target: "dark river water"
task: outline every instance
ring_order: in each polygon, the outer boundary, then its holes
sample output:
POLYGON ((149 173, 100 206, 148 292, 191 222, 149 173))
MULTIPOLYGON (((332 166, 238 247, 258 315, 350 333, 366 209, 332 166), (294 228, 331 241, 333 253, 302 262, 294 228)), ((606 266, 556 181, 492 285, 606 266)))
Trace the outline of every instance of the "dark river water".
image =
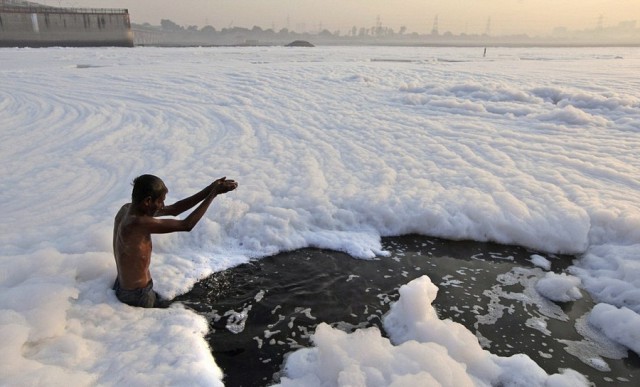
POLYGON ((349 332, 362 327, 378 326, 384 334, 382 318, 399 296, 397 288, 425 274, 440 288, 434 304, 441 319, 447 318, 460 323, 476 334, 484 348, 499 356, 525 353, 550 374, 565 368, 571 368, 585 375, 596 385, 640 385, 640 360, 636 354, 611 343, 586 323, 586 315, 594 304, 585 291, 581 300, 558 305, 539 296, 532 286, 545 272, 531 263, 531 256, 535 253, 551 261, 551 271, 560 273, 570 266, 574 257, 543 254, 518 247, 466 241, 454 241, 413 235, 408 236, 383 238, 383 247, 392 255, 371 260, 359 260, 339 252, 316 249, 304 249, 279 254, 216 273, 196 284, 192 290, 176 299, 209 319, 210 329, 207 339, 217 363, 225 373, 226 386, 265 386, 278 382, 285 355, 298 348, 311 346, 310 337, 319 323, 323 322, 349 332))

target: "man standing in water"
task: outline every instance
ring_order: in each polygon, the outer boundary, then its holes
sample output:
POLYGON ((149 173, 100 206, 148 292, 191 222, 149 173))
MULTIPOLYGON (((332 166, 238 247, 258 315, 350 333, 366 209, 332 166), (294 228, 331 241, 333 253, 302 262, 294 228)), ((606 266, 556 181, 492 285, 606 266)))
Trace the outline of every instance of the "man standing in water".
POLYGON ((163 205, 168 190, 161 178, 151 175, 141 175, 133 181, 132 202, 122 206, 114 219, 113 246, 117 269, 117 278, 113 287, 119 300, 129 305, 148 308, 167 306, 159 298, 153 289, 153 283, 149 270, 152 248, 151 234, 158 234, 192 230, 207 210, 210 204, 216 196, 233 190, 237 187, 237 183, 224 177, 217 180, 197 193, 168 206, 163 205), (159 219, 160 216, 177 216, 199 204, 198 207, 184 219, 159 219))

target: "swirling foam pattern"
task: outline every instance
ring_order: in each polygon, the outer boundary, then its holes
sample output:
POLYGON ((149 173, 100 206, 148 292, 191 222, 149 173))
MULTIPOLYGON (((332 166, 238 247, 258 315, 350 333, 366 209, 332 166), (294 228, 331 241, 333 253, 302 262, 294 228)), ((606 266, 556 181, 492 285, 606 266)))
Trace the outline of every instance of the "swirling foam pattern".
POLYGON ((518 244, 545 251, 582 254, 573 270, 599 301, 640 312, 640 181, 640 142, 639 53, 633 49, 494 49, 487 59, 476 49, 392 48, 336 48, 292 49, 270 48, 0 49, 0 162, 2 166, 1 283, 4 295, 32 294, 20 304, 3 296, 2 333, 10 362, 0 366, 0 373, 28 381, 58 380, 72 374, 82 383, 166 383, 164 365, 176 357, 191 365, 171 374, 176 381, 206 384, 220 383, 221 376, 200 336, 207 325, 187 311, 172 308, 172 326, 159 311, 133 311, 117 303, 108 289, 114 270, 111 254, 112 217, 130 195, 132 178, 145 172, 160 175, 170 188, 168 203, 195 192, 217 177, 226 176, 240 181, 239 190, 219 197, 193 233, 156 237, 152 270, 160 292, 170 296, 188 289, 196 280, 211 272, 275 252, 309 246, 342 250, 362 259, 382 255, 379 236, 417 232, 442 237, 518 244), (152 331, 174 346, 174 355, 165 355, 161 345, 140 344, 154 359, 117 359, 107 353, 122 350, 152 331), (148 380, 140 380, 130 362, 151 362, 148 380), (113 379, 112 367, 123 376, 113 379))

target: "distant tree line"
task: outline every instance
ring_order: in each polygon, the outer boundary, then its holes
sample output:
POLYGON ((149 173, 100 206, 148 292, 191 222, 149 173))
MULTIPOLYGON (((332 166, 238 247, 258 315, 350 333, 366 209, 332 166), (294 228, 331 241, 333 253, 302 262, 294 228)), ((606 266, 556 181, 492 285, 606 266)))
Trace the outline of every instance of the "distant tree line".
POLYGON ((159 26, 153 26, 147 23, 141 25, 132 24, 136 44, 179 45, 283 45, 295 40, 307 40, 317 44, 399 44, 422 45, 531 45, 535 44, 560 45, 604 45, 609 44, 640 45, 640 29, 636 28, 636 22, 625 22, 615 27, 603 28, 572 32, 560 27, 545 37, 530 37, 525 34, 502 36, 491 36, 487 34, 454 34, 447 32, 440 34, 436 31, 428 34, 409 33, 404 25, 396 31, 379 23, 371 28, 354 26, 344 33, 322 29, 316 32, 298 32, 284 28, 277 31, 256 26, 251 28, 237 27, 227 27, 219 30, 209 24, 201 28, 194 25, 182 26, 168 19, 162 19, 159 26))
MULTIPOLYGON (((204 37, 216 37, 228 35, 241 36, 263 39, 298 39, 302 37, 319 37, 332 39, 363 38, 414 37, 419 37, 418 33, 407 34, 407 27, 402 26, 397 33, 391 28, 380 25, 368 28, 354 26, 347 31, 344 35, 339 31, 330 32, 327 28, 314 33, 306 32, 299 33, 287 28, 283 28, 277 31, 273 29, 264 29, 256 25, 250 29, 242 27, 230 27, 219 30, 209 24, 201 28, 195 25, 185 26, 179 25, 172 21, 167 19, 162 19, 160 23, 160 27, 163 32, 204 37)), ((151 27, 148 23, 142 27, 151 27)))

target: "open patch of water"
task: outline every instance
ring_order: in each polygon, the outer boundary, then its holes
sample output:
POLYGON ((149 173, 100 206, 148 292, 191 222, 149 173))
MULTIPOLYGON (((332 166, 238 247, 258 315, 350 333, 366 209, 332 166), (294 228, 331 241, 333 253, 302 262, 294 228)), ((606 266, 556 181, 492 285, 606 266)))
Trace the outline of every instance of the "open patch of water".
POLYGON ((425 274, 440 288, 434 304, 441 318, 449 318, 464 325, 475 333, 483 347, 502 357, 524 352, 550 374, 565 368, 571 368, 586 375, 597 385, 636 385, 640 379, 640 360, 636 354, 612 343, 588 325, 586 318, 594 303, 585 291, 581 300, 560 304, 551 302, 538 294, 533 286, 546 272, 532 263, 534 255, 545 257, 551 264, 551 272, 562 273, 570 266, 574 257, 549 255, 518 247, 467 241, 451 241, 415 235, 406 236, 383 238, 383 246, 392 255, 371 260, 359 260, 339 252, 316 249, 304 249, 279 254, 216 273, 196 284, 190 292, 175 299, 206 317, 210 323, 210 332, 207 337, 217 363, 224 371, 226 384, 232 386, 265 386, 278 381, 280 369, 286 354, 299 348, 311 346, 310 337, 319 323, 324 322, 348 332, 375 325, 384 333, 382 318, 399 295, 397 288, 425 274))

